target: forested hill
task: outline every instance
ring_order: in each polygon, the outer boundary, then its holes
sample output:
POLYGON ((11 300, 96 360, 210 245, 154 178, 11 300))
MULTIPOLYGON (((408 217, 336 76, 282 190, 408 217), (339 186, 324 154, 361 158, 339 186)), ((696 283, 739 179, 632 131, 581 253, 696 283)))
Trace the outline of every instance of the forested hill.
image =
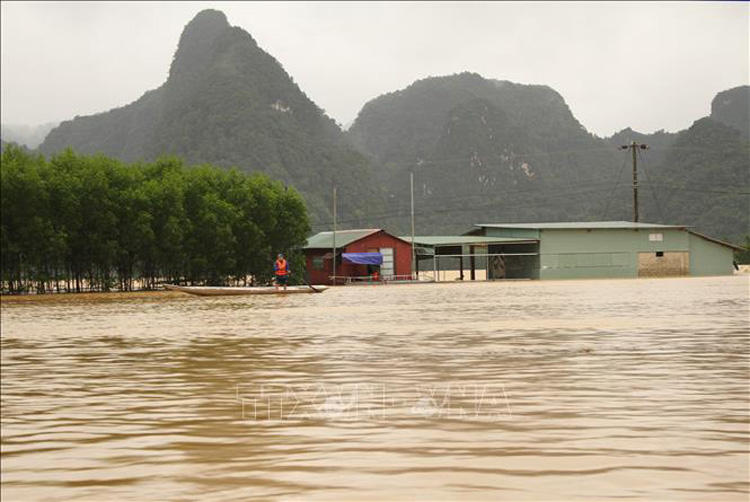
MULTIPOLYGON (((641 209, 649 221, 686 224, 711 235, 739 243, 745 242, 745 236, 750 235, 750 146, 749 142, 750 120, 750 86, 741 86, 718 93, 711 103, 711 115, 697 120, 687 129, 674 133, 660 131, 650 134, 643 134, 627 129, 608 138, 614 149, 633 140, 648 145, 649 150, 638 152, 641 190, 641 209)), ((622 185, 627 185, 627 172, 620 177, 622 185)))
MULTIPOLYGON (((378 174, 393 200, 408 200, 408 172, 414 172, 419 226, 422 232, 460 231, 479 221, 546 221, 602 218, 607 205, 605 198, 621 158, 608 142, 589 133, 573 115, 562 97, 550 87, 487 79, 471 72, 419 80, 405 89, 378 97, 364 106, 348 133, 355 145, 385 165, 378 174)), ((608 217, 623 217, 617 204, 608 217)))
POLYGON ((469 73, 423 79, 402 90, 386 94, 366 103, 348 133, 356 146, 382 163, 376 175, 386 188, 391 201, 387 224, 403 232, 409 227, 409 172, 415 173, 416 224, 420 233, 461 231, 482 220, 511 222, 632 219, 631 152, 619 149, 632 141, 649 144, 650 150, 639 151, 640 214, 642 221, 688 225, 714 236, 742 243, 749 232, 748 221, 750 163, 747 145, 748 115, 748 85, 719 93, 713 101, 711 117, 700 119, 684 131, 643 134, 628 128, 608 138, 599 138, 585 131, 558 93, 546 86, 524 85, 488 79, 469 73))
POLYGON ((706 116, 696 121, 690 128, 679 133, 674 142, 665 152, 661 163, 648 165, 646 160, 642 159, 641 167, 648 173, 642 191, 643 208, 657 220, 688 224, 710 235, 739 243, 745 242, 743 237, 750 234, 750 145, 739 130, 706 116))
POLYGON ((275 59, 260 48, 250 34, 239 28, 230 26, 224 14, 215 10, 206 10, 199 13, 184 29, 166 81, 161 87, 147 92, 135 102, 107 112, 66 121, 50 133, 39 149, 48 156, 69 147, 80 153, 103 153, 126 161, 153 160, 164 154, 178 155, 190 164, 208 162, 225 167, 235 166, 245 171, 262 171, 297 188, 307 201, 313 229, 329 225, 332 185, 337 183, 339 210, 363 225, 368 225, 367 215, 378 213, 382 194, 370 178, 369 159, 347 145, 346 138, 335 122, 304 94, 275 59))

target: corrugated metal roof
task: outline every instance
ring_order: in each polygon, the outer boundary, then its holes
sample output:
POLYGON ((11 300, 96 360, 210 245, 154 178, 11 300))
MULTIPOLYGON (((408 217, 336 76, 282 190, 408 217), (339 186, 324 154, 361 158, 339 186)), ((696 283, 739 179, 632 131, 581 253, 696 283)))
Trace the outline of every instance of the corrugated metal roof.
MULTIPOLYGON (((463 235, 459 236, 415 236, 414 241, 417 245, 428 246, 437 246, 483 244, 521 243, 536 243, 539 239, 517 238, 494 237, 478 236, 470 236, 463 235)), ((406 237, 400 237, 401 239, 411 243, 411 236, 406 237)))
POLYGON ((623 221, 595 221, 593 222, 562 222, 540 223, 495 223, 475 224, 476 227, 508 228, 515 229, 532 229, 536 230, 553 229, 652 229, 683 228, 687 228, 683 225, 666 225, 646 223, 639 223, 623 221))
MULTIPOLYGON (((357 229, 353 230, 336 230, 336 247, 340 248, 365 237, 381 231, 381 229, 357 229)), ((325 231, 312 236, 307 240, 306 249, 324 249, 333 247, 333 231, 325 231)))
POLYGON ((739 251, 745 250, 745 248, 741 246, 730 243, 690 230, 688 230, 689 233, 704 239, 733 249, 739 251))

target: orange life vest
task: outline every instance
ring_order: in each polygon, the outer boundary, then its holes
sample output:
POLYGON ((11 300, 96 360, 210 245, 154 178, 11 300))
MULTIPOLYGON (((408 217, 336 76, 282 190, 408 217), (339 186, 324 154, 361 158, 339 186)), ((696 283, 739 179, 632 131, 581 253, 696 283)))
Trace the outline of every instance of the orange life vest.
POLYGON ((288 273, 286 260, 282 258, 283 259, 277 259, 276 262, 277 267, 275 271, 275 275, 280 276, 284 276, 288 273))

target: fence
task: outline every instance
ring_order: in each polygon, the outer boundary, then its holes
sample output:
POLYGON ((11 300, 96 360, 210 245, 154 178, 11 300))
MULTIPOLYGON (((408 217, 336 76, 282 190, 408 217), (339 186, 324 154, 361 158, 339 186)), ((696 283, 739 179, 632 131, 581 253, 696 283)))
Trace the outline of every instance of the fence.
POLYGON ((539 262, 539 253, 486 253, 484 254, 467 254, 435 255, 430 259, 421 258, 419 276, 431 274, 433 280, 440 282, 462 280, 478 280, 476 281, 507 279, 527 279, 538 278, 539 262), (423 270, 423 264, 433 270, 423 270))

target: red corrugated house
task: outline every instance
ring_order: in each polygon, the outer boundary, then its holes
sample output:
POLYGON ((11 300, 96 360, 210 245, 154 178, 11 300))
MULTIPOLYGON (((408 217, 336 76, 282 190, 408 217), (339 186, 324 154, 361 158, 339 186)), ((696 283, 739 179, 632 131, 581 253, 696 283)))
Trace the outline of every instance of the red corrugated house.
POLYGON ((377 280, 386 281, 411 278, 411 243, 392 235, 381 229, 358 229, 356 230, 340 230, 335 232, 336 260, 336 269, 334 274, 332 263, 334 240, 334 233, 330 231, 319 233, 309 238, 305 247, 306 265, 310 284, 334 284, 333 277, 336 277, 335 284, 339 284, 364 280, 371 280, 374 276, 377 280), (352 253, 379 253, 382 257, 382 265, 371 265, 351 262, 358 257, 346 256, 352 253))

